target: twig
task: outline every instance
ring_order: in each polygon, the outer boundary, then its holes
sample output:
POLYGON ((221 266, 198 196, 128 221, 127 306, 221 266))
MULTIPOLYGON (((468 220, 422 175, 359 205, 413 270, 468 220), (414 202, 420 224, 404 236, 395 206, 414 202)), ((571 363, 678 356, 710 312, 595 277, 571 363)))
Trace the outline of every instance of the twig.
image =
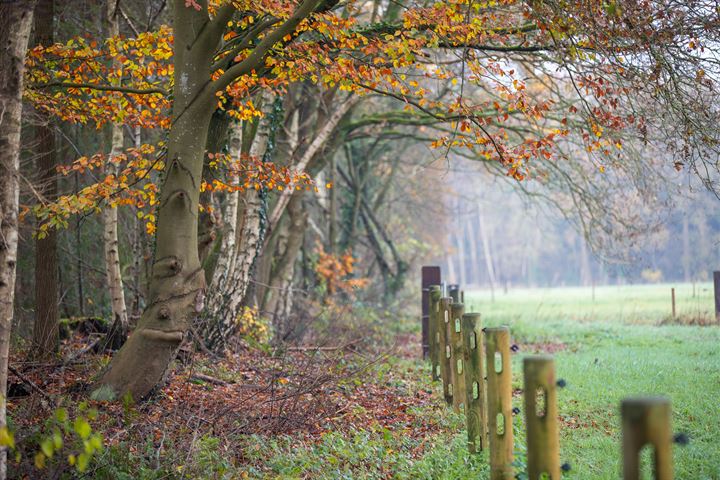
POLYGON ((288 351, 332 351, 343 350, 360 342, 363 339, 358 339, 339 346, 296 346, 287 348, 288 351))
POLYGON ((72 363, 77 359, 82 356, 86 353, 90 351, 95 351, 100 342, 104 338, 101 336, 89 345, 70 356, 62 362, 61 366, 66 366, 72 363))
POLYGON ((190 376, 190 380, 198 380, 217 385, 221 385, 225 386, 233 383, 235 383, 231 381, 227 381, 214 377, 200 373, 195 373, 190 376))
POLYGON ((54 406, 56 403, 54 399, 36 384, 31 380, 25 376, 16 369, 10 365, 8 365, 8 370, 14 375, 19 378, 22 382, 26 384, 32 389, 39 393, 46 399, 54 406))

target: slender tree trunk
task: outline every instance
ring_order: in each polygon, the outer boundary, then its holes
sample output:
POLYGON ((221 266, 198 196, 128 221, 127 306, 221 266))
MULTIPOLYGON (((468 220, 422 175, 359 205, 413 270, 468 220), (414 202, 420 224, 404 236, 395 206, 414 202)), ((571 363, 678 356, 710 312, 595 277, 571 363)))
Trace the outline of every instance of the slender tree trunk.
MULTIPOLYGON (((35 242, 36 251, 35 260, 35 320, 33 334, 33 353, 36 358, 48 358, 57 353, 59 345, 58 272, 57 231, 51 227, 42 238, 38 236, 35 242)), ((44 198, 40 201, 53 201, 57 194, 58 189, 56 172, 55 135, 46 112, 37 111, 40 123, 36 128, 36 135, 38 143, 37 166, 39 184, 38 190, 44 198)), ((35 16, 35 44, 48 46, 54 43, 53 27, 54 13, 54 0, 42 0, 37 4, 35 16)))
MULTIPOLYGON (((0 75, 0 429, 5 429, 7 424, 6 411, 7 380, 9 349, 13 315, 18 239, 19 179, 19 164, 24 61, 32 24, 34 1, 18 1, 0 3, 0 75)), ((7 478, 7 447, 0 447, 0 480, 7 478)))
POLYGON ((491 288, 491 299, 494 300, 496 281, 488 233, 485 224, 481 206, 478 204, 478 220, 480 233, 487 270, 491 288))
MULTIPOLYGON (((139 317, 141 310, 141 303, 143 287, 145 282, 141 282, 141 274, 144 270, 143 266, 145 265, 144 259, 145 253, 143 238, 141 232, 140 220, 133 215, 132 224, 131 240, 132 260, 132 286, 133 296, 131 305, 130 316, 133 320, 139 317)), ((136 148, 140 147, 142 143, 141 130, 138 126, 135 131, 133 141, 136 148)))
MULTIPOLYGON (((129 326, 120 262, 118 232, 118 209, 114 207, 106 207, 102 214, 103 224, 103 234, 106 275, 109 293, 111 298, 112 316, 112 325, 103 343, 102 349, 119 349, 127 338, 129 326)), ((111 158, 115 158, 121 154, 123 149, 123 131, 121 126, 113 124, 112 129, 111 158)), ((117 168, 113 163, 109 163, 105 173, 117 174, 117 168)))
POLYGON ((593 278, 592 271, 588 249, 586 240, 584 236, 580 235, 579 238, 580 245, 581 267, 581 284, 584 286, 589 286, 593 284, 593 278))
MULTIPOLYGON (((83 255, 81 230, 82 226, 81 217, 76 215, 75 228, 75 243, 76 265, 76 281, 77 291, 78 309, 80 316, 84 316, 85 312, 84 307, 84 294, 83 283, 84 285, 83 272, 82 255, 83 255)), ((74 172, 74 183, 75 191, 79 191, 79 172, 74 172)))
MULTIPOLYGON (((467 269, 467 262, 465 244, 466 229, 464 227, 464 221, 458 221, 456 216, 456 219, 454 231, 458 249, 459 269, 458 267, 459 277, 459 282, 463 289, 465 288, 467 281, 467 277, 466 273, 467 269)), ((458 205, 458 211, 459 209, 459 203, 458 205)))
POLYGON ((292 196, 287 206, 289 225, 286 241, 284 243, 284 250, 271 274, 270 285, 266 292, 265 299, 263 303, 263 312, 273 319, 277 336, 283 340, 290 333, 289 324, 289 316, 294 302, 292 287, 295 270, 295 265, 303 243, 307 220, 307 213, 303 209, 302 202, 305 191, 296 191, 292 196))
MULTIPOLYGON (((116 207, 108 206, 102 212, 104 252, 107 285, 111 300, 112 318, 112 325, 101 345, 101 350, 110 349, 116 350, 120 348, 127 338, 129 327, 120 262, 118 232, 118 211, 116 207)), ((117 165, 111 161, 121 155, 124 147, 124 137, 122 125, 112 124, 110 128, 111 143, 110 160, 107 164, 105 174, 117 175, 117 165)), ((117 2, 113 0, 107 0, 105 7, 105 27, 108 38, 119 35, 119 29, 116 10, 117 2)), ((113 67, 121 70, 122 64, 117 61, 113 61, 113 67)))
POLYGON ((335 254, 337 250, 337 208, 338 203, 337 194, 337 189, 335 184, 336 170, 336 162, 334 154, 330 161, 329 183, 331 188, 330 195, 328 218, 328 253, 335 254))
MULTIPOLYGON (((223 216, 226 220, 217 262, 210 285, 207 302, 201 325, 202 335, 206 342, 207 346, 215 350, 222 350, 228 338, 234 333, 244 297, 249 285, 251 271, 257 255, 261 240, 262 220, 262 202, 261 193, 253 187, 243 192, 234 191, 228 194, 223 216)), ((261 101, 266 114, 258 123, 249 153, 251 157, 262 158, 267 150, 270 128, 272 101, 269 97, 261 101)), ((238 123, 231 129, 229 141, 231 158, 238 159, 242 156, 243 132, 242 125, 238 123)), ((236 186, 239 180, 234 176, 233 182, 236 186)))
POLYGON ((469 219, 466 223, 468 243, 471 263, 469 275, 469 284, 481 285, 481 273, 480 264, 478 260, 478 249, 476 231, 476 223, 475 219, 469 219))
POLYGON ((682 245, 683 251, 682 258, 682 262, 684 281, 687 283, 691 281, 690 261, 691 255, 690 249, 689 228, 689 219, 687 214, 683 214, 682 235, 682 245))
MULTIPOLYGON (((213 206, 213 210, 205 209, 200 213, 199 247, 199 256, 206 273, 206 277, 212 278, 215 265, 216 256, 212 254, 217 247, 217 234, 218 226, 222 221, 219 214, 219 209, 215 211, 216 194, 211 191, 201 192, 201 204, 213 206)), ((214 154, 224 152, 228 147, 228 132, 231 120, 227 112, 215 111, 210 123, 206 148, 208 153, 214 154)), ((203 174, 206 181, 210 184, 217 172, 209 168, 204 168, 203 174)), ((235 220, 227 219, 229 223, 235 220)))

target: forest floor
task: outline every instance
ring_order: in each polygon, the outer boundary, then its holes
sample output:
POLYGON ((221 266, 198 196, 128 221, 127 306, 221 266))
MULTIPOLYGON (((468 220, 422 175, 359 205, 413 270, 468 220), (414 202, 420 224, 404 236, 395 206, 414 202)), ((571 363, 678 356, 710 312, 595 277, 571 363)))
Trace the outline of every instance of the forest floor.
MULTIPOLYGON (((263 348, 246 349, 223 360, 196 355, 174 371, 167 384, 144 403, 111 405, 84 401, 84 388, 109 360, 107 355, 83 355, 83 360, 64 365, 23 363, 21 358, 10 359, 18 374, 10 379, 29 394, 10 399, 9 412, 21 459, 10 466, 10 478, 57 478, 70 477, 107 479, 228 478, 392 478, 421 479, 487 478, 487 454, 469 455, 465 449, 464 419, 445 407, 437 384, 431 383, 428 365, 420 359, 419 322, 380 314, 363 332, 383 332, 383 341, 371 341, 374 335, 323 343, 318 349, 300 345, 281 352, 263 348), (93 432, 102 435, 103 450, 95 452, 87 470, 79 475, 66 458, 83 450, 85 444, 60 428, 66 441, 39 471, 33 463, 36 450, 58 428, 57 407, 67 408, 70 420, 86 417, 93 432)), ((674 431, 689 434, 690 445, 674 448, 677 479, 720 479, 720 327, 700 325, 711 323, 712 295, 708 286, 677 285, 678 319, 670 316, 670 286, 599 287, 593 290, 578 288, 534 290, 512 289, 507 293, 482 291, 466 293, 466 311, 482 311, 485 326, 509 325, 520 350, 513 358, 515 404, 521 408, 520 362, 524 354, 542 352, 555 354, 558 376, 569 384, 559 394, 562 460, 573 468, 564 478, 617 480, 620 469, 619 401, 627 395, 662 394, 672 398, 674 431)), ((515 417, 518 469, 522 470, 524 437, 522 414, 515 417)), ((78 335, 63 345, 66 358, 86 345, 88 339, 78 335)))

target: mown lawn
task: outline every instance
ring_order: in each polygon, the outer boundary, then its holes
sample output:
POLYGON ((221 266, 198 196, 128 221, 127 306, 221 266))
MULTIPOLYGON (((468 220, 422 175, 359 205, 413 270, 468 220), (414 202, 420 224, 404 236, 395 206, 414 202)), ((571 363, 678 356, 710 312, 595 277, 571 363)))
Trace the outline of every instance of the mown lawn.
MULTIPOLYGON (((495 301, 491 302, 489 292, 467 292, 466 302, 471 310, 482 311, 487 325, 510 325, 518 343, 562 344, 563 349, 555 353, 558 377, 565 378, 569 385, 559 395, 559 410, 564 420, 561 435, 562 458, 571 464, 572 471, 567 478, 616 479, 620 477, 620 433, 619 402, 624 397, 634 395, 665 395, 672 399, 674 431, 687 433, 692 441, 688 446, 675 448, 676 477, 680 479, 720 479, 720 328, 716 326, 695 326, 673 325, 671 319, 670 285, 644 286, 600 287, 595 289, 595 301, 590 288, 575 288, 511 291, 507 294, 496 292, 495 301)), ((692 284, 676 285, 677 311, 681 321, 712 320, 713 299, 711 284, 696 285, 694 297, 692 284)), ((515 381, 521 386, 521 354, 515 357, 515 381)))
MULTIPOLYGON (((558 376, 568 382, 558 397, 561 417, 561 458, 573 468, 562 478, 618 480, 621 476, 619 403, 623 397, 634 395, 666 395, 672 399, 674 431, 688 433, 691 444, 674 448, 676 478, 684 480, 720 479, 720 327, 678 325, 670 317, 670 285, 596 287, 594 301, 591 288, 523 289, 496 292, 493 302, 488 291, 466 292, 466 311, 481 311, 485 326, 510 325, 515 340, 522 348, 513 361, 515 387, 522 388, 521 365, 523 355, 540 351, 555 354, 558 376)), ((247 438, 244 453, 249 478, 384 478, 431 479, 488 478, 487 454, 469 455, 465 449, 464 419, 443 406, 438 385, 429 383, 429 367, 405 348, 405 355, 388 358, 368 381, 395 388, 399 404, 419 393, 432 392, 436 402, 424 401, 408 410, 405 422, 388 424, 381 419, 354 426, 352 431, 328 431, 322 438, 309 441, 291 437, 247 438)), ((713 304, 711 284, 695 285, 677 285, 677 310, 680 322, 711 321, 713 304)), ((525 437, 522 414, 515 417, 516 441, 520 471, 523 464, 525 437)), ((396 325, 399 331, 419 333, 418 321, 411 324, 396 325)), ((522 408, 522 397, 515 396, 515 405, 522 408)), ((390 399, 387 408, 392 410, 394 401, 390 399)))

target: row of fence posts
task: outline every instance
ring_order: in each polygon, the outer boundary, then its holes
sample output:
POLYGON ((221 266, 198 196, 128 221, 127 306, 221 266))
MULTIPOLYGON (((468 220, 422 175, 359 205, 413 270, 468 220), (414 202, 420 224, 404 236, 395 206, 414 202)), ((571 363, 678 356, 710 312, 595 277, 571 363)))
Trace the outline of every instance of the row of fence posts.
MULTIPOLYGON (((483 328, 480 313, 464 313, 463 292, 456 288, 449 291, 451 296, 443 297, 443 289, 439 284, 428 287, 428 352, 432 370, 432 381, 442 381, 443 395, 446 403, 457 412, 464 412, 466 419, 469 451, 474 454, 489 449, 491 480, 508 480, 516 478, 513 469, 513 416, 520 411, 512 407, 512 386, 511 353, 519 348, 512 344, 509 327, 483 328)), ((527 436, 527 473, 530 480, 546 479, 559 480, 562 472, 571 469, 567 463, 561 465, 560 459, 557 390, 565 386, 565 380, 556 380, 554 358, 548 355, 530 355, 523 358, 525 424, 527 436)), ((660 480, 673 479, 671 443, 686 443, 686 437, 680 434, 673 439, 670 427, 671 407, 668 399, 660 397, 624 399, 621 404, 622 426, 623 476, 624 480, 640 480, 640 452, 647 444, 654 449, 653 478, 660 480)))

